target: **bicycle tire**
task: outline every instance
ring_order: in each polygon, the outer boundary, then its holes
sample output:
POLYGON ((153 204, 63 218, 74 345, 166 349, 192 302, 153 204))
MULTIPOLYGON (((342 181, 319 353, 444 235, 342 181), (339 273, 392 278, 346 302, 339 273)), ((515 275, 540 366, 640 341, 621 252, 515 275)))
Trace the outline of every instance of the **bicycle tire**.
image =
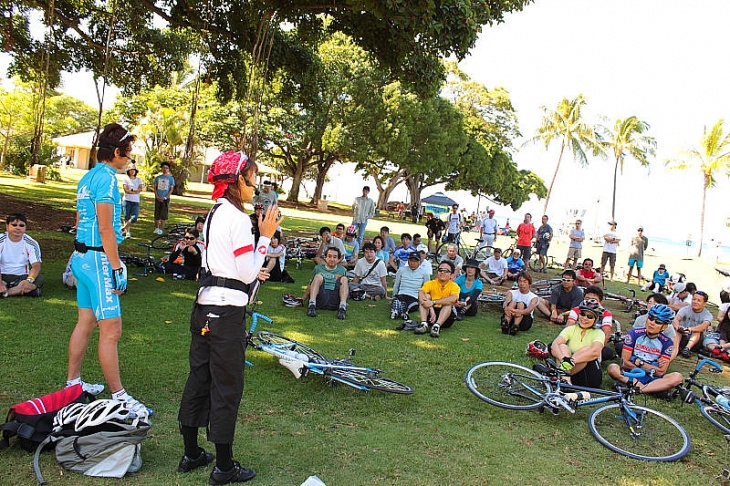
POLYGON ((545 377, 533 370, 523 366, 511 363, 493 361, 480 363, 470 368, 467 372, 465 378, 466 385, 471 392, 483 401, 502 408, 513 410, 529 410, 536 409, 544 405, 544 395, 550 391, 550 387, 545 377))
POLYGON ((493 253, 494 247, 492 246, 486 245, 478 248, 475 253, 474 258, 479 261, 483 262, 490 257, 493 253))
POLYGON ((725 434, 730 434, 730 412, 726 410, 722 409, 715 405, 708 405, 700 408, 701 412, 705 418, 718 428, 725 434))
POLYGON ((603 445, 613 451, 630 458, 649 461, 669 462, 678 460, 688 454, 691 448, 691 440, 685 429, 672 418, 661 412, 645 407, 633 404, 626 404, 630 409, 642 417, 640 427, 629 428, 625 418, 621 403, 613 403, 594 410, 588 418, 589 428, 594 437, 603 445))
POLYGON ((514 248, 515 247, 511 246, 509 247, 503 251, 502 256, 502 257, 506 259, 512 256, 514 249, 514 248))
POLYGON ((367 389, 399 394, 413 394, 413 389, 409 386, 387 378, 379 376, 377 372, 371 372, 358 370, 340 369, 332 369, 328 374, 331 379, 344 383, 359 389, 363 387, 367 389))
POLYGON ((285 349, 306 355, 309 358, 310 362, 317 363, 328 363, 329 361, 321 354, 312 348, 287 337, 274 333, 266 331, 260 331, 252 340, 256 346, 265 345, 271 345, 277 347, 281 347, 285 349))
POLYGON ((173 237, 169 234, 166 234, 155 237, 150 244, 151 248, 159 250, 171 250, 175 244, 180 238, 173 237))
POLYGON ((540 269, 539 256, 537 253, 532 253, 529 262, 529 268, 533 271, 537 272, 540 269))
POLYGON ((506 295, 499 293, 483 293, 478 297, 477 301, 483 303, 503 303, 506 299, 506 295))

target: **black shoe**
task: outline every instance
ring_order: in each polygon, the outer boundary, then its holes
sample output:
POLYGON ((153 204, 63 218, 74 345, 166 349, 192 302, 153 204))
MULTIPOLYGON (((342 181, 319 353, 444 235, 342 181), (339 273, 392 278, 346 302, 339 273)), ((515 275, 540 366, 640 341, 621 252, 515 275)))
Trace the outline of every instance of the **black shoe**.
POLYGON ((505 315, 504 317, 504 314, 501 318, 500 325, 502 334, 508 334, 509 332, 509 327, 510 329, 509 323, 505 315))
POLYGON ((227 471, 222 471, 216 467, 211 474, 209 482, 210 485, 219 485, 244 482, 254 478, 256 474, 254 470, 241 467, 238 461, 233 461, 233 467, 227 471))
POLYGON ((312 317, 317 317, 316 309, 315 305, 311 304, 308 306, 307 315, 307 316, 312 317))
POLYGON ((342 307, 338 308, 337 319, 342 320, 346 319, 346 308, 342 307))
POLYGON ((691 351, 687 346, 680 351, 681 356, 685 357, 686 358, 690 358, 691 356, 691 351))
POLYGON ((518 331, 519 330, 517 325, 515 324, 511 324, 509 327, 509 334, 513 336, 517 335, 518 331))
POLYGON ((177 472, 182 473, 186 473, 200 467, 204 467, 213 462, 215 458, 213 454, 206 452, 203 448, 198 458, 192 459, 186 455, 182 457, 179 463, 177 472))

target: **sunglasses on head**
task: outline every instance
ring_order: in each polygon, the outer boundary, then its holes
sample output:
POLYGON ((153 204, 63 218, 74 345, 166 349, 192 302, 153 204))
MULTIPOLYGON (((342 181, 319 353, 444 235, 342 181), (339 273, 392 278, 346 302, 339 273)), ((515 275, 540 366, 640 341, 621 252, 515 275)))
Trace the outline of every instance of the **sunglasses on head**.
POLYGON ((583 317, 593 320, 594 320, 598 317, 593 313, 588 311, 580 311, 580 316, 583 317))

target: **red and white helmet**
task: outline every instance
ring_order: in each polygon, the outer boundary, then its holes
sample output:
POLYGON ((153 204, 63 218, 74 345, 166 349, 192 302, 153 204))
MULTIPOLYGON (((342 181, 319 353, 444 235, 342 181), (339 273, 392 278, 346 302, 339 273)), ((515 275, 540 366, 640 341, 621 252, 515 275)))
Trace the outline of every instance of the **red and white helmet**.
POLYGON ((526 347, 526 354, 539 359, 544 359, 549 356, 548 347, 546 344, 539 340, 535 340, 528 343, 526 347))
POLYGON ((357 228, 353 225, 351 225, 346 228, 346 234, 349 235, 355 236, 357 233, 357 228))

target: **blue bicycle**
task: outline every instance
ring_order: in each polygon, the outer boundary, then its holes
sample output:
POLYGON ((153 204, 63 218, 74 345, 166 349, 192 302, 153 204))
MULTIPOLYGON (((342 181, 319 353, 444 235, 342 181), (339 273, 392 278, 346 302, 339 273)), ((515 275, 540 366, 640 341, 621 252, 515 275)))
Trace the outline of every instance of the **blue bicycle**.
POLYGON ((697 376, 703 367, 707 366, 709 373, 721 373, 723 370, 721 366, 713 360, 706 358, 702 358, 698 362, 694 370, 690 372, 684 383, 677 387, 675 395, 680 397, 686 403, 693 403, 698 406, 703 416, 711 423, 718 428, 725 434, 730 434, 730 410, 719 402, 724 402, 727 404, 730 397, 730 390, 720 388, 716 388, 708 384, 703 383, 696 379, 697 376), (697 387, 700 393, 696 393, 692 391, 692 387, 697 387))
MULTIPOLYGON (((564 372, 551 360, 546 360, 545 374, 517 364, 496 361, 480 363, 468 370, 465 380, 469 390, 479 398, 498 407, 514 410, 547 410, 555 414, 562 410, 574 413, 580 407, 605 404, 592 412, 588 419, 589 428, 594 437, 603 445, 613 451, 631 458, 649 461, 675 461, 685 456, 691 449, 690 437, 680 424, 664 413, 633 403, 633 395, 637 392, 634 386, 619 386, 613 391, 573 385, 564 381, 564 372)), ((645 373, 640 368, 625 374, 631 378, 641 377, 645 373)))
POLYGON ((312 348, 282 335, 265 331, 260 331, 254 335, 260 319, 272 325, 272 319, 254 310, 246 310, 252 319, 251 327, 249 331, 247 343, 256 349, 267 353, 279 359, 280 364, 290 370, 297 379, 307 376, 310 372, 324 377, 332 383, 339 382, 363 391, 375 390, 399 394, 412 394, 413 390, 410 386, 400 383, 380 375, 381 370, 372 368, 356 366, 351 360, 355 353, 355 349, 349 349, 348 359, 339 359, 329 360, 312 348))

